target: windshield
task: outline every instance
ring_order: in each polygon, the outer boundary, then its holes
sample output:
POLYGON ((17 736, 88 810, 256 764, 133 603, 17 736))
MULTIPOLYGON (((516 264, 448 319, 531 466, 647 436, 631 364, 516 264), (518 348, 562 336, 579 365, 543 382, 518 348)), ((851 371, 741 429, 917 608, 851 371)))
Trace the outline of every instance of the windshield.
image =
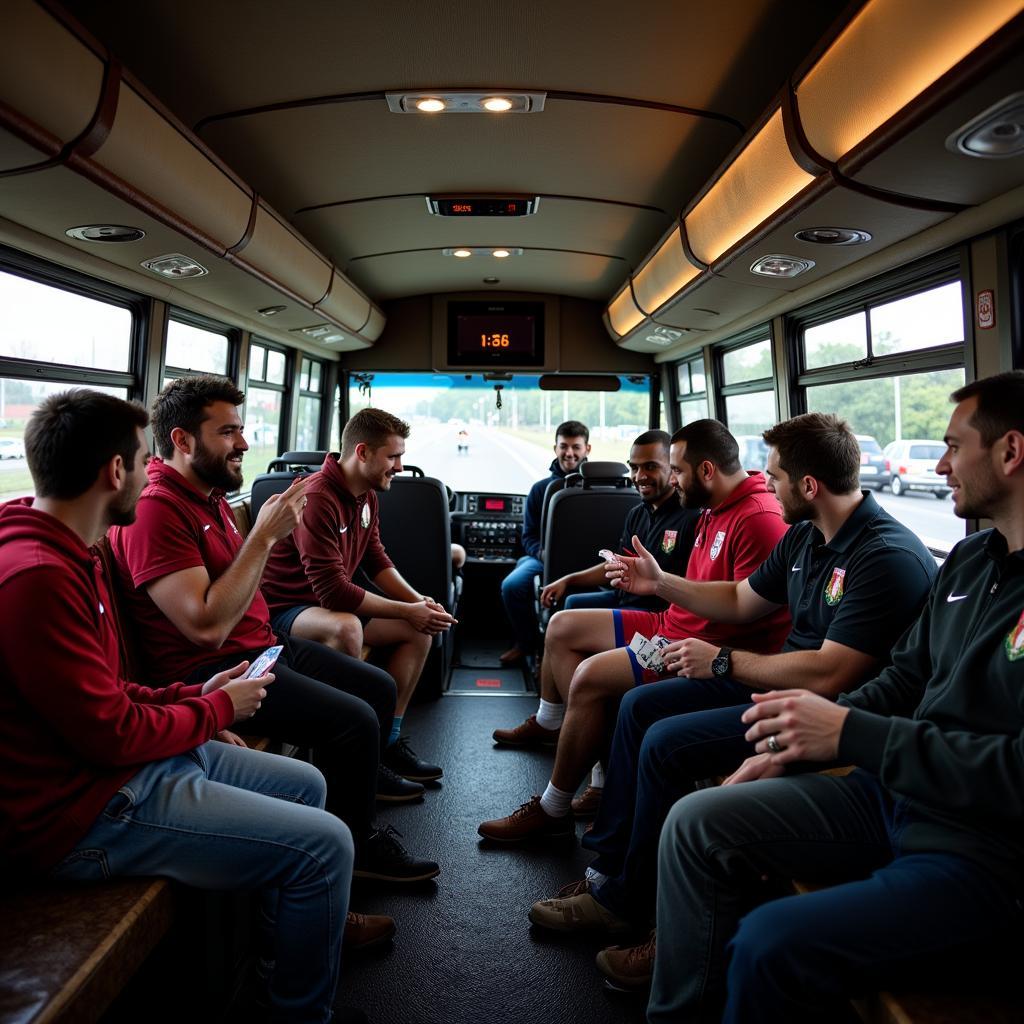
POLYGON ((412 426, 404 461, 443 481, 456 491, 526 493, 535 481, 546 476, 553 457, 554 433, 561 421, 580 420, 590 429, 591 460, 626 462, 633 439, 648 429, 650 383, 648 378, 619 378, 620 390, 613 392, 540 391, 537 376, 516 375, 509 381, 484 381, 480 374, 461 375, 377 373, 351 375, 349 399, 351 413, 371 405, 401 417, 412 426))

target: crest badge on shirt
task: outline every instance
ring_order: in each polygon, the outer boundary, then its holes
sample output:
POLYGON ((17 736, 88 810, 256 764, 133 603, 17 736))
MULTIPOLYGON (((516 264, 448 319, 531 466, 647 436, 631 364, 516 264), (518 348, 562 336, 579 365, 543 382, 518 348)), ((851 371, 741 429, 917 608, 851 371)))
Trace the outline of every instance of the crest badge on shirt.
POLYGON ((668 554, 675 550, 677 542, 678 530, 664 530, 661 544, 661 549, 664 553, 668 554))
POLYGON ((833 571, 832 577, 826 586, 824 592, 824 598, 826 603, 831 606, 838 604, 844 593, 844 581, 846 573, 846 569, 836 567, 833 571))
POLYGON ((718 531, 716 535, 710 550, 709 556, 712 561, 716 559, 722 549, 726 536, 726 531, 718 531))
POLYGON ((363 528, 368 528, 370 524, 371 514, 368 505, 364 504, 361 511, 360 521, 363 528))
POLYGON ((1009 661, 1013 662, 1024 656, 1024 611, 1021 616, 1016 625, 1004 638, 1004 650, 1009 661))

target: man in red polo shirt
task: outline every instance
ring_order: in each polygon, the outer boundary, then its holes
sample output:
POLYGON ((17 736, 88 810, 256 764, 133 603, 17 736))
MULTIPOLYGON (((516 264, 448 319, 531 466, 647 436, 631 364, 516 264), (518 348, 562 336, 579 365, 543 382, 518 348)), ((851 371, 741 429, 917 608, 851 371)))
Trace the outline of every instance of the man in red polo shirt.
POLYGON ((319 641, 338 650, 358 653, 363 643, 388 649, 386 667, 398 687, 395 714, 382 760, 396 774, 417 783, 440 778, 443 769, 418 757, 400 732, 403 715, 422 672, 434 635, 448 630, 456 621, 440 604, 417 593, 401 576, 387 555, 379 536, 377 492, 389 490, 394 475, 402 471, 402 458, 410 429, 404 421, 380 409, 369 408, 358 411, 344 427, 340 457, 328 453, 321 470, 308 480, 303 494, 308 504, 298 527, 273 547, 261 584, 272 614, 272 625, 279 634, 319 641), (357 569, 361 569, 380 593, 372 593, 352 580, 357 569))
MULTIPOLYGON (((695 637, 721 647, 742 638, 743 649, 772 654, 780 649, 791 625, 788 613, 782 608, 745 625, 714 623, 672 603, 664 612, 631 609, 562 611, 550 621, 545 639, 540 712, 514 729, 496 731, 494 739, 502 744, 524 746, 557 743, 554 771, 545 792, 506 817, 483 822, 477 831, 486 838, 507 843, 535 837, 563 838, 575 833, 571 800, 587 769, 606 748, 619 700, 635 686, 673 675, 643 667, 629 644, 637 631, 649 640, 658 634, 671 641, 695 637)), ((704 509, 684 578, 705 581, 744 579, 765 560, 786 530, 782 515, 760 472, 749 474, 740 466, 737 441, 722 423, 707 418, 687 425, 673 435, 670 451, 671 478, 684 506, 704 509)), ((723 704, 735 703, 735 697, 723 694, 723 704)))
POLYGON ((148 673, 157 681, 196 680, 278 643, 284 648, 275 666, 276 687, 247 727, 274 739, 310 748, 328 783, 327 808, 348 823, 356 843, 356 875, 402 882, 432 877, 440 872, 436 863, 411 857, 395 839, 392 828, 372 829, 381 734, 390 731, 396 686, 385 671, 307 640, 274 637, 267 605, 257 587, 272 546, 296 527, 304 508, 303 480, 264 504, 244 543, 224 494, 241 486, 243 455, 248 450, 237 408, 245 397, 227 377, 200 375, 170 382, 153 403, 153 432, 159 455, 148 466, 149 483, 139 500, 135 524, 111 530, 111 545, 147 659, 148 673))

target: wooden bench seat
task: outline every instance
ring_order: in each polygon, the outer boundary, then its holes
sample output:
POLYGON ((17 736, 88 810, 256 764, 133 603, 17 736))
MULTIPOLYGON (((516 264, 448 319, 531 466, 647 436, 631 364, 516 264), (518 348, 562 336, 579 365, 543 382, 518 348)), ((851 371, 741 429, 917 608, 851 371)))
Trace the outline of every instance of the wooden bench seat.
POLYGON ((170 927, 174 917, 174 886, 163 878, 118 879, 97 886, 32 885, 0 895, 0 916, 5 924, 0 933, 0 1020, 5 1024, 43 1024, 54 1022, 81 1024, 98 1020, 170 927))

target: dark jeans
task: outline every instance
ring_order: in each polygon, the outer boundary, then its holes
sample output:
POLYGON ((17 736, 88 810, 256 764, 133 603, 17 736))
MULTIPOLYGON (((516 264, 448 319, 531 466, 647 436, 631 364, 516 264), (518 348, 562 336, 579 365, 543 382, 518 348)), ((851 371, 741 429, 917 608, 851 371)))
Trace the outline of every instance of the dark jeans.
POLYGON ((591 832, 583 837, 583 845, 599 854, 592 867, 609 877, 593 892, 598 901, 620 916, 646 921, 653 915, 655 898, 655 869, 658 839, 665 816, 677 799, 693 790, 697 781, 734 770, 754 749, 742 738, 747 728, 739 718, 750 705, 751 688, 727 679, 708 680, 676 678, 638 686, 623 698, 617 719, 600 808, 591 832))
MULTIPOLYGON (((273 670, 275 680, 255 717, 237 725, 238 732, 270 736, 273 740, 313 749, 313 762, 327 779, 326 809, 348 824, 358 849, 368 835, 373 820, 377 769, 382 737, 389 736, 397 692, 393 679, 383 670, 312 641, 290 637, 280 637, 284 649, 273 670)), ((202 681, 246 658, 254 659, 261 651, 214 660, 192 674, 190 682, 202 681)))
POLYGON ((754 782, 692 793, 674 806, 662 832, 658 868, 657 956, 648 1014, 650 1024, 680 1021, 762 1024, 842 1021, 848 996, 879 989, 945 983, 974 970, 987 955, 1005 961, 1018 944, 1023 918, 1017 892, 978 865, 946 851, 900 853, 891 794, 870 774, 858 770, 845 778, 813 774, 754 782), (750 911, 764 875, 824 882, 859 879, 806 894, 773 899, 750 911))

